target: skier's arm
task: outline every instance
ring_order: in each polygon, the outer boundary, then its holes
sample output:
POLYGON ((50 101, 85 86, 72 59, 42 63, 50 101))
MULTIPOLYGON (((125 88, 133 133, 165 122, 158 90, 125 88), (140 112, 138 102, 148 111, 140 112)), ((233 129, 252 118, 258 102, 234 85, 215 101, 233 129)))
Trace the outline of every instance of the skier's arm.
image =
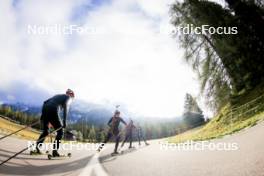
POLYGON ((110 127, 111 127, 112 119, 112 118, 108 121, 107 125, 110 127))
POLYGON ((65 103, 63 107, 63 126, 65 129, 66 125, 66 121, 68 114, 70 102, 70 98, 68 98, 65 103))
POLYGON ((120 121, 125 125, 127 126, 127 124, 120 116, 120 121))

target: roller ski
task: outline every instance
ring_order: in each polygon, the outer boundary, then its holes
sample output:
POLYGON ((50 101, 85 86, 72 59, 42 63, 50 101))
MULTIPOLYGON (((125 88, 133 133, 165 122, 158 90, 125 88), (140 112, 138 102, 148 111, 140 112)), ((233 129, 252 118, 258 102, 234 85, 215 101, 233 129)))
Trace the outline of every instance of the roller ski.
POLYGON ((129 146, 128 149, 135 149, 135 147, 133 146, 129 146))
POLYGON ((29 154, 32 155, 38 156, 39 155, 44 155, 44 153, 39 151, 33 150, 32 151, 31 150, 29 154))
POLYGON ((47 151, 44 153, 39 150, 35 149, 36 150, 31 150, 29 154, 32 155, 36 155, 36 156, 40 155, 44 155, 50 153, 47 151))
POLYGON ((111 156, 116 156, 121 154, 121 153, 116 151, 116 152, 111 153, 111 156))
POLYGON ((47 155, 49 160, 54 159, 62 159, 69 158, 73 155, 70 153, 64 154, 60 154, 56 151, 52 151, 54 152, 51 154, 49 154, 47 155))

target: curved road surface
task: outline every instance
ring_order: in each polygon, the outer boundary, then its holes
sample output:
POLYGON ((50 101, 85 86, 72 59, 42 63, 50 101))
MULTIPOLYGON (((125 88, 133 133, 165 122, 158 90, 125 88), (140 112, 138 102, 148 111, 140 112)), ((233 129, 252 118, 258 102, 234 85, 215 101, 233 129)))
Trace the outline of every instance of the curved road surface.
MULTIPOLYGON (((107 144, 107 148, 99 154, 93 150, 71 151, 73 155, 71 159, 47 160, 47 156, 30 156, 27 151, 4 165, 0 166, 0 175, 57 175, 70 176, 74 175, 81 176, 88 175, 97 176, 105 176, 109 175, 120 176, 138 176, 147 175, 158 176, 162 175, 171 176, 222 176, 264 176, 264 121, 253 127, 242 131, 236 134, 220 139, 209 141, 213 144, 223 144, 228 145, 235 144, 238 148, 237 150, 221 151, 213 151, 208 149, 202 150, 180 150, 166 149, 161 147, 160 141, 152 141, 150 146, 139 146, 135 143, 136 148, 130 150, 126 149, 122 155, 112 157, 110 154, 113 149, 113 144, 107 144)), ((13 152, 18 151, 26 145, 26 141, 13 138, 10 138, 0 141, 0 160, 2 161, 9 156, 13 154, 13 152)))

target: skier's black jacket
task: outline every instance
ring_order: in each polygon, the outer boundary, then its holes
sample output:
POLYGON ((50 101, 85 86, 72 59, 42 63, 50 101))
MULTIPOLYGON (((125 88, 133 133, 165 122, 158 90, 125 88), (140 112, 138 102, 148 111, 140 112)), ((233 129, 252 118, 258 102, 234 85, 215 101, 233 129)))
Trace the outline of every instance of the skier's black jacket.
MULTIPOLYGON (((59 108, 63 108, 63 123, 65 123, 68 113, 69 108, 69 104, 70 96, 65 94, 59 94, 57 95, 56 95, 49 99, 45 101, 43 107, 43 112, 46 109, 50 110, 51 109, 56 109, 57 113, 59 109, 59 108)), ((45 118, 47 118, 42 116, 41 119, 45 118)), ((45 114, 44 112, 43 114, 45 114)))
POLYGON ((117 135, 119 132, 119 127, 118 129, 120 122, 121 122, 126 125, 127 125, 125 121, 120 117, 113 117, 109 120, 108 125, 110 128, 110 129, 113 133, 113 134, 117 135))

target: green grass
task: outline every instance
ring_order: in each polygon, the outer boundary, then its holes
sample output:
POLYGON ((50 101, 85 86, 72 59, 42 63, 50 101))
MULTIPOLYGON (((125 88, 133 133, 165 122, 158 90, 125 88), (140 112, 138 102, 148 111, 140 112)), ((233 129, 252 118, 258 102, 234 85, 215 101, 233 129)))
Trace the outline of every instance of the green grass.
MULTIPOLYGON (((245 128, 255 126, 259 121, 264 120, 264 105, 263 98, 255 102, 257 103, 252 105, 257 106, 258 106, 258 109, 249 113, 243 113, 243 115, 239 115, 241 110, 233 112, 233 116, 228 116, 228 112, 234 107, 238 107, 259 97, 264 94, 262 85, 256 88, 249 93, 243 95, 239 95, 233 98, 232 105, 230 103, 223 107, 219 114, 214 117, 210 122, 203 126, 203 127, 187 131, 187 132, 172 137, 165 139, 169 142, 174 143, 179 143, 184 142, 190 140, 196 141, 207 140, 218 138, 237 132, 245 128)), ((247 111, 246 106, 242 107, 247 111)), ((250 105, 248 108, 253 108, 250 105)))
MULTIPOLYGON (((0 117, 0 133, 6 135, 4 134, 9 134, 18 130, 24 127, 26 127, 25 126, 17 124, 0 117)), ((38 138, 40 134, 39 132, 33 129, 30 128, 23 130, 12 136, 15 136, 21 138, 30 140, 34 140, 38 139, 38 138)))
MULTIPOLYGON (((2 135, 6 135, 16 131, 26 126, 22 125, 10 121, 0 117, 0 134, 2 135)), ((36 141, 39 137, 40 133, 41 132, 31 128, 27 128, 11 136, 21 139, 32 140, 36 141)), ((62 140, 61 142, 66 143, 72 142, 77 143, 81 143, 78 141, 66 141, 62 140)), ((45 142, 52 142, 49 135, 48 137, 47 135, 45 142)), ((52 137, 54 141, 55 136, 54 133, 52 136, 52 137)))
POLYGON ((222 123, 220 123, 215 120, 213 120, 209 123, 201 128, 193 130, 191 130, 176 136, 168 138, 168 141, 174 143, 179 143, 184 142, 188 140, 199 141, 204 140, 208 140, 216 138, 220 138, 226 135, 232 134, 241 130, 247 127, 250 127, 256 125, 258 121, 263 120, 264 118, 264 112, 262 112, 252 117, 242 121, 237 121, 232 124, 228 125, 226 125, 222 123))

